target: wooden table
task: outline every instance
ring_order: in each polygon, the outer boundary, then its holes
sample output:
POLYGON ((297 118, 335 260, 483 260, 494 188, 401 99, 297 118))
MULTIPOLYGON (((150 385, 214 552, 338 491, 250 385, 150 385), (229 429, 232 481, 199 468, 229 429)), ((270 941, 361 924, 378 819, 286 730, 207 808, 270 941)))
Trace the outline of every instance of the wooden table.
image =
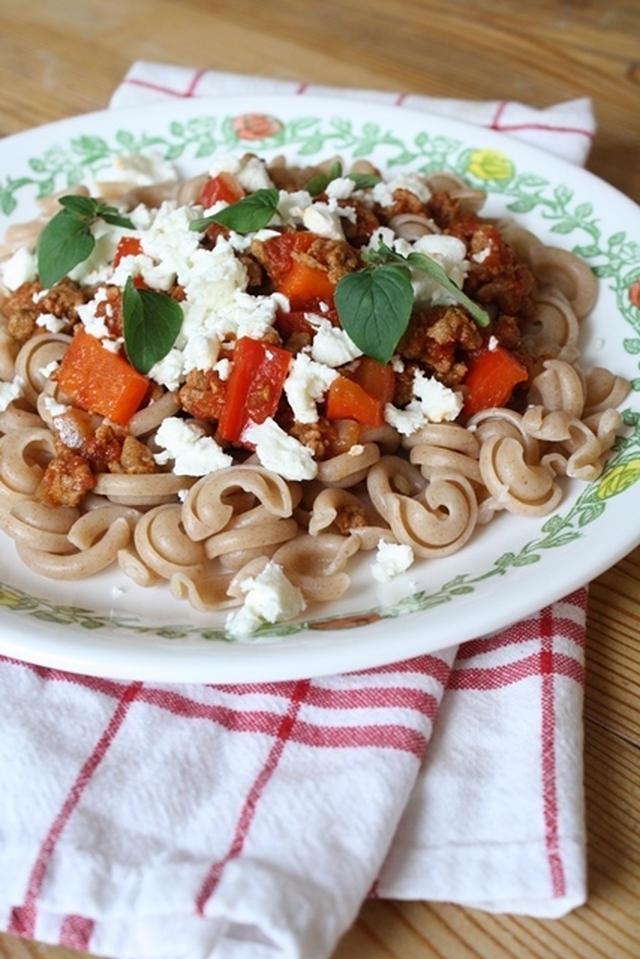
MULTIPOLYGON (((102 109, 133 59, 146 59, 343 86, 356 86, 474 99, 517 99, 539 107, 585 95, 594 98, 599 127, 588 168, 635 200, 640 201, 640 3, 636 0, 482 0, 284 0, 271 4, 245 0, 53 0, 0 1, 0 136, 82 112, 102 109)), ((635 959, 640 953, 640 552, 636 550, 592 583, 589 618, 586 708, 586 787, 589 842, 589 902, 563 920, 546 921, 490 915, 445 904, 369 902, 335 953, 334 959, 538 959, 556 957, 635 959)), ((1 959, 72 959, 75 953, 0 936, 1 959)))

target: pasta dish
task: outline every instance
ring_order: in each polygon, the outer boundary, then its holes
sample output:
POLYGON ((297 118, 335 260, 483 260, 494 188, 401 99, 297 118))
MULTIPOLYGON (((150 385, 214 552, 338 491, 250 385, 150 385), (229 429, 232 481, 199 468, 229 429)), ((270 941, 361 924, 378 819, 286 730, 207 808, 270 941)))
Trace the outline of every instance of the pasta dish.
POLYGON ((414 561, 452 555, 501 512, 540 517, 556 509, 563 495, 563 478, 589 481, 599 476, 622 423, 617 408, 629 390, 628 381, 604 368, 583 369, 578 347, 579 325, 596 303, 597 285, 591 269, 574 254, 545 244, 512 220, 482 217, 485 196, 449 174, 406 173, 385 180, 371 164, 359 160, 347 173, 338 159, 307 169, 250 155, 222 157, 202 176, 185 179, 147 157, 125 157, 112 177, 42 200, 38 219, 9 228, 0 261, 0 527, 14 540, 20 560, 40 576, 63 580, 92 576, 114 564, 140 587, 164 586, 199 611, 228 609, 228 634, 247 638, 262 623, 294 619, 308 604, 334 601, 348 589, 351 557, 369 552, 372 576, 383 581, 406 571, 414 561))

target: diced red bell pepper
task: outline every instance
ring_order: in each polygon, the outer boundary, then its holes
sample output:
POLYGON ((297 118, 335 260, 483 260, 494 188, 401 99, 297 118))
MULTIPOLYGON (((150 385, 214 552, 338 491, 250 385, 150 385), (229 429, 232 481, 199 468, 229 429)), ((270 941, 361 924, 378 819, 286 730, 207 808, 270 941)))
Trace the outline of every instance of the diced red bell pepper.
POLYGON ((219 422, 219 433, 224 440, 236 442, 240 441, 243 431, 250 422, 259 424, 275 414, 279 404, 292 357, 288 351, 263 341, 243 336, 237 341, 233 355, 233 362, 227 385, 225 407, 219 422))
POLYGON ((326 416, 328 420, 351 419, 368 426, 377 427, 382 426, 385 421, 384 414, 386 404, 392 400, 395 388, 395 372, 390 364, 384 365, 369 357, 362 357, 353 373, 348 376, 342 375, 336 378, 330 385, 327 396, 326 416))
POLYGON ((318 310, 319 303, 332 304, 335 286, 325 269, 301 258, 318 238, 314 233, 303 231, 280 234, 265 241, 264 248, 266 259, 265 265, 277 291, 288 297, 291 312, 318 310))
POLYGON ((126 425, 146 397, 150 381, 135 369, 123 356, 105 349, 97 338, 79 328, 62 359, 58 374, 58 385, 74 404, 82 409, 103 415, 119 425, 126 425))
POLYGON ((516 356, 503 346, 497 344, 494 348, 487 347, 473 356, 468 365, 468 369, 462 384, 465 398, 464 399, 463 412, 468 416, 485 409, 504 406, 510 399, 516 386, 527 381, 529 376, 527 368, 516 356))
POLYGON ((221 172, 221 173, 209 178, 204 184, 201 190, 199 200, 204 209, 209 209, 217 202, 221 201, 231 204, 236 203, 245 196, 245 192, 235 176, 227 172, 221 172))
MULTIPOLYGON (((142 244, 139 238, 132 236, 124 236, 119 240, 114 257, 113 265, 115 269, 124 257, 129 256, 137 256, 143 252, 142 244)), ((136 287, 140 289, 147 289, 149 288, 140 275, 133 277, 133 282, 136 287)))

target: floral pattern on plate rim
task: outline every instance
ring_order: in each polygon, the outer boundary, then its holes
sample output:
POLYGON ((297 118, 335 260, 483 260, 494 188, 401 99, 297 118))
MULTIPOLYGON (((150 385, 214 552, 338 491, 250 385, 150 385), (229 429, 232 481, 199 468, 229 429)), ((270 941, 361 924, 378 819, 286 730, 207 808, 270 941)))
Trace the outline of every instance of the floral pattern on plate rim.
MULTIPOLYGON (((534 173, 520 172, 508 154, 494 149, 470 147, 453 138, 420 131, 411 142, 371 121, 358 126, 351 119, 335 116, 328 120, 307 115, 285 121, 267 114, 247 113, 220 118, 210 115, 169 123, 166 135, 117 130, 111 140, 99 135, 80 136, 63 146, 53 146, 28 163, 30 174, 0 182, 0 211, 10 217, 17 205, 16 194, 29 187, 39 199, 91 176, 95 178, 121 154, 156 151, 172 161, 205 159, 217 152, 231 152, 239 147, 261 150, 267 156, 283 149, 305 161, 321 154, 346 152, 353 159, 376 156, 376 162, 389 168, 406 167, 425 173, 447 169, 472 185, 505 198, 507 210, 520 215, 536 210, 550 225, 550 233, 578 238, 571 251, 589 261, 596 275, 607 284, 632 332, 622 343, 627 354, 640 355, 640 243, 629 239, 623 230, 604 237, 591 202, 574 203, 574 191, 534 173)), ((619 437, 602 477, 586 486, 566 515, 555 514, 545 520, 538 536, 516 552, 504 552, 487 571, 474 576, 462 572, 433 593, 421 589, 397 603, 345 616, 332 616, 260 627, 255 638, 282 638, 300 631, 352 628, 410 613, 427 611, 473 591, 480 582, 506 574, 509 569, 536 564, 544 550, 559 548, 581 537, 585 528, 603 515, 608 499, 623 492, 640 480, 640 411, 624 410, 625 435, 619 437)), ((164 627, 145 625, 133 618, 104 615, 79 607, 61 605, 0 583, 0 607, 47 622, 91 630, 106 628, 173 639, 227 639, 223 629, 176 625, 164 627)), ((632 381, 633 390, 640 391, 640 376, 632 381)))

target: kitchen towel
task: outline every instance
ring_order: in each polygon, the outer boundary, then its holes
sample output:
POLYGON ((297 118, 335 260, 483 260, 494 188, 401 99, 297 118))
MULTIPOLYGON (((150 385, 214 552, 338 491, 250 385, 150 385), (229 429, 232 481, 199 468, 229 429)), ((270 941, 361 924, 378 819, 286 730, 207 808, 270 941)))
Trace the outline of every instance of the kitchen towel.
MULTIPOLYGON (((0 658, 0 928, 13 934, 121 959, 328 959, 367 896, 452 902, 489 910, 549 918, 561 916, 586 900, 585 836, 582 781, 582 717, 586 588, 506 629, 435 654, 359 673, 293 682, 226 686, 127 682, 82 676, 0 658)), ((149 63, 135 63, 114 95, 111 107, 172 97, 294 90, 289 83, 149 63)), ((581 163, 594 130, 590 103, 582 100, 536 112, 518 104, 474 104, 450 101, 450 115, 496 128, 508 118, 509 132, 541 144, 554 124, 567 135, 567 157, 581 163)), ((399 105, 445 111, 447 101, 396 96, 399 105)), ((297 93, 337 93, 303 85, 297 93)), ((552 145, 558 153, 564 138, 555 134, 552 145)))

